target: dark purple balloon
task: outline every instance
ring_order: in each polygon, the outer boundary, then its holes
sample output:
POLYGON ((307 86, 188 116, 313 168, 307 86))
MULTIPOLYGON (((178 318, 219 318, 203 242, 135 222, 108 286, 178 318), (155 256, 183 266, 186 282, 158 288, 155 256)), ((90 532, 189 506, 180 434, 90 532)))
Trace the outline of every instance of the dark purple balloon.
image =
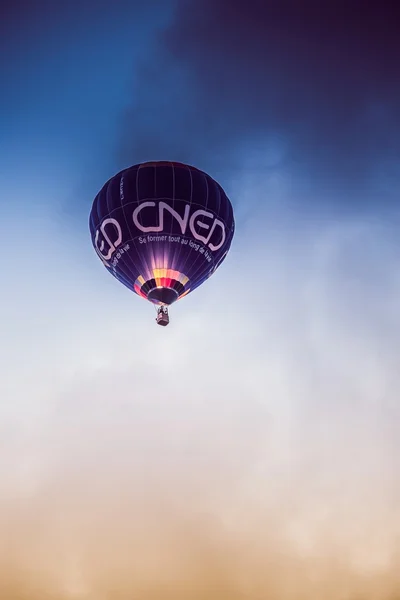
POLYGON ((235 225, 232 205, 221 186, 207 174, 194 167, 175 162, 156 161, 134 165, 113 176, 103 187, 94 200, 90 216, 90 229, 93 246, 106 268, 127 287, 139 295, 157 305, 169 305, 195 289, 214 273, 227 255, 233 238, 235 225))

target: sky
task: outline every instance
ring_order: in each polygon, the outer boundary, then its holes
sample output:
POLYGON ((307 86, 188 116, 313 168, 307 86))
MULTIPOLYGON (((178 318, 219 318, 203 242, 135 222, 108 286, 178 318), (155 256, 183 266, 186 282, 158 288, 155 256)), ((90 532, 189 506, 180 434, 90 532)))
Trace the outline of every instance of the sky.
POLYGON ((12 600, 396 600, 400 597, 400 412, 399 401, 400 298, 399 225, 400 88, 397 61, 400 51, 393 3, 337 2, 325 5, 315 2, 153 0, 148 3, 120 0, 54 2, 18 0, 2 3, 0 17, 0 195, 3 266, 0 324, 0 597, 12 600), (235 209, 236 233, 228 258, 211 279, 171 309, 171 325, 166 329, 155 326, 154 309, 108 275, 91 246, 87 220, 94 196, 109 177, 126 166, 149 159, 182 160, 207 171, 225 188, 235 209))

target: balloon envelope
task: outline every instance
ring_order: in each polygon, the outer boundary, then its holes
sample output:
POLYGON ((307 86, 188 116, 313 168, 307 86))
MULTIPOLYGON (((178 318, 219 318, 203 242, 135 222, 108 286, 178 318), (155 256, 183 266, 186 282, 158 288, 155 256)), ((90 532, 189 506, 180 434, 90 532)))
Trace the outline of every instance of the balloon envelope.
POLYGON ((109 272, 128 288, 156 305, 169 305, 191 292, 212 275, 225 258, 232 242, 235 224, 232 205, 221 186, 207 174, 196 168, 182 163, 157 161, 138 164, 121 171, 106 182, 94 200, 89 220, 92 243, 99 257, 109 272))

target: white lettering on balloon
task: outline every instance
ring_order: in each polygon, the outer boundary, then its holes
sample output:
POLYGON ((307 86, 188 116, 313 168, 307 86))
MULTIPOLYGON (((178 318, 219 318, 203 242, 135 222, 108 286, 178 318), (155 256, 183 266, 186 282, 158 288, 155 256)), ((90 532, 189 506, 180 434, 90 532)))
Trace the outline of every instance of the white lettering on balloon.
POLYGON ((167 210, 176 220, 179 224, 182 234, 185 235, 188 228, 193 237, 198 240, 209 246, 210 250, 215 251, 219 250, 224 244, 226 237, 225 227, 222 221, 214 217, 213 213, 200 209, 196 210, 191 216, 189 221, 190 205, 186 204, 183 216, 166 203, 161 200, 158 205, 158 225, 144 226, 139 222, 138 217, 142 210, 156 207, 156 202, 152 201, 145 201, 138 206, 133 212, 133 221, 136 227, 143 233, 160 232, 164 231, 164 211, 167 210), (217 245, 210 243, 211 237, 218 226, 221 231, 221 239, 217 245), (212 220, 212 225, 195 219, 199 217, 206 217, 212 220), (196 228, 210 230, 207 237, 201 235, 196 228))
MULTIPOLYGON (((140 244, 155 242, 179 243, 183 245, 188 245, 191 249, 204 255, 208 262, 212 261, 212 253, 220 249, 226 241, 226 232, 224 223, 210 212, 203 209, 196 209, 189 218, 191 205, 185 204, 183 215, 174 209, 164 201, 158 201, 158 207, 156 201, 144 201, 136 207, 132 214, 132 219, 135 226, 140 232, 149 234, 138 238, 140 244), (178 222, 182 235, 149 235, 151 233, 161 233, 164 229, 164 224, 165 210, 178 222), (154 224, 145 226, 139 220, 142 211, 147 211, 142 214, 147 217, 146 221, 154 224), (193 238, 202 244, 198 244, 188 236, 193 238)), ((97 253, 104 264, 110 268, 109 262, 122 242, 122 229, 118 221, 114 218, 106 218, 95 232, 94 245, 97 253)), ((120 191, 123 195, 122 185, 120 191)))
POLYGON ((96 231, 94 243, 95 249, 101 260, 105 263, 110 260, 113 254, 122 241, 122 230, 117 220, 112 218, 107 218, 101 223, 100 228, 96 231), (100 239, 100 245, 99 240, 100 236, 105 239, 100 239), (108 232, 106 231, 108 225, 108 232), (109 237, 112 236, 113 240, 109 237), (108 247, 107 250, 106 243, 108 247))

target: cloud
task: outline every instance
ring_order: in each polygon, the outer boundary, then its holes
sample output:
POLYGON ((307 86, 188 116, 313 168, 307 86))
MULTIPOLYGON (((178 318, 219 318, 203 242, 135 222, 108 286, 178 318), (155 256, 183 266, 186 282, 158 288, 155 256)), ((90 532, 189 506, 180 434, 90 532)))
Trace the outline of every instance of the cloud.
POLYGON ((9 292, 3 299, 0 514, 0 595, 11 600, 61 599, 110 600, 171 598, 201 600, 210 598, 299 599, 393 600, 400 594, 399 567, 398 370, 395 358, 398 344, 399 261, 395 218, 370 221, 345 215, 335 221, 318 214, 313 221, 301 212, 267 205, 242 223, 229 256, 218 274, 171 310, 171 326, 164 330, 155 326, 152 308, 107 276, 85 239, 73 241, 60 222, 27 218, 13 265, 4 282, 9 292), (46 253, 37 265, 26 259, 46 235, 46 253))
POLYGON ((159 38, 158 52, 149 54, 140 67, 135 67, 131 105, 122 121, 120 155, 124 163, 168 157, 193 163, 221 177, 232 178, 236 172, 265 169, 265 149, 252 165, 243 164, 248 151, 268 142, 270 148, 276 138, 284 141, 285 151, 280 160, 280 170, 291 175, 298 187, 321 192, 321 204, 361 205, 395 201, 398 180, 393 180, 393 168, 398 156, 399 90, 396 60, 399 43, 392 8, 386 3, 378 9, 359 3, 338 2, 322 11, 315 1, 300 4, 290 1, 279 3, 251 0, 244 10, 242 2, 207 1, 199 5, 193 2, 176 2, 175 19, 159 38), (393 185, 389 190, 384 181, 392 178, 393 185))
POLYGON ((44 195, 42 169, 11 190, 5 180, 3 195, 11 200, 2 218, 4 257, 0 361, 0 596, 10 600, 246 599, 257 600, 394 600, 400 596, 399 528, 398 344, 399 267, 398 214, 388 201, 397 195, 398 97, 394 19, 362 10, 362 24, 339 3, 320 14, 311 2, 289 12, 264 2, 249 2, 245 14, 237 2, 175 3, 175 17, 133 75, 133 102, 122 118, 121 165, 153 158, 173 158, 196 164, 221 180, 235 204, 237 228, 230 255, 214 277, 171 310, 171 325, 165 330, 155 326, 153 309, 106 274, 90 245, 88 232, 66 218, 60 207, 70 185, 69 176, 48 175, 44 195), (373 201, 369 211, 352 210, 373 201))

